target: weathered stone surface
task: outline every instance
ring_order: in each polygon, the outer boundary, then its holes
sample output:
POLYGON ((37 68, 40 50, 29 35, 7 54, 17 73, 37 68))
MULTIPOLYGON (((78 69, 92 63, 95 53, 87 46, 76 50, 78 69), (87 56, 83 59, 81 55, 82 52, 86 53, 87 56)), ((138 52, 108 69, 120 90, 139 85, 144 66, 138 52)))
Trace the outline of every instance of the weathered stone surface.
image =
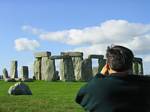
POLYGON ((41 76, 41 59, 40 58, 36 58, 36 60, 34 62, 34 76, 36 80, 41 80, 42 79, 41 76))
POLYGON ((32 93, 30 89, 27 85, 22 82, 19 82, 9 88, 8 93, 8 94, 13 95, 32 95, 32 93))
POLYGON ((42 57, 41 71, 42 76, 42 80, 53 81, 51 80, 56 80, 57 77, 55 73, 56 73, 55 62, 55 61, 50 59, 47 57, 42 57))
POLYGON ((92 77, 92 60, 90 59, 84 59, 81 64, 81 73, 82 79, 80 80, 85 81, 89 81, 92 77))
POLYGON ((3 81, 8 82, 15 82, 17 81, 13 78, 7 78, 3 81))
POLYGON ((63 57, 64 56, 56 55, 55 56, 51 56, 50 59, 62 59, 63 57))
POLYGON ((3 78, 2 74, 1 76, 0 74, 0 80, 4 79, 3 78))
POLYGON ((75 81, 75 77, 74 72, 72 58, 70 57, 68 57, 63 59, 59 62, 61 63, 60 66, 61 76, 60 74, 60 79, 64 81, 75 81))
POLYGON ((144 74, 143 71, 143 63, 142 62, 138 64, 139 69, 138 67, 139 73, 139 75, 143 75, 144 74))
POLYGON ((133 67, 132 65, 133 69, 133 74, 138 75, 139 67, 138 66, 138 62, 133 62, 133 67))
POLYGON ((98 67, 93 67, 92 70, 93 76, 95 76, 98 72, 98 67))
POLYGON ((19 82, 23 79, 21 78, 16 78, 14 80, 17 82, 19 82))
POLYGON ((104 55, 100 55, 92 54, 87 57, 90 58, 103 59, 104 57, 104 55))
POLYGON ((99 59, 98 62, 99 64, 98 69, 99 74, 106 63, 106 59, 99 59))
POLYGON ((133 62, 136 62, 141 63, 142 62, 142 58, 134 57, 133 62))
POLYGON ((83 57, 83 53, 81 52, 61 52, 61 56, 65 56, 78 57, 83 57))
POLYGON ((22 78, 27 79, 29 78, 29 75, 28 66, 22 66, 21 69, 21 74, 22 78))
POLYGON ((142 58, 135 57, 133 61, 133 63, 139 64, 138 65, 138 70, 137 67, 135 65, 133 66, 133 71, 134 73, 138 73, 138 75, 143 75, 144 74, 143 71, 143 65, 142 58), (135 66, 135 69, 134 67, 135 66))
POLYGON ((60 80, 59 71, 56 71, 55 75, 56 73, 56 80, 60 80))
POLYGON ((17 70, 18 64, 16 60, 15 61, 11 61, 11 65, 10 76, 12 78, 18 78, 18 71, 17 70))
POLYGON ((84 57, 74 57, 72 58, 74 70, 75 78, 77 81, 80 80, 82 80, 81 71, 81 65, 83 58, 84 57))
POLYGON ((24 82, 33 82, 33 79, 29 78, 22 78, 21 81, 24 82))
POLYGON ((47 52, 38 52, 34 53, 35 58, 50 57, 51 56, 51 52, 45 51, 47 52))
POLYGON ((9 78, 7 69, 5 67, 3 70, 3 78, 4 80, 8 78, 9 78))

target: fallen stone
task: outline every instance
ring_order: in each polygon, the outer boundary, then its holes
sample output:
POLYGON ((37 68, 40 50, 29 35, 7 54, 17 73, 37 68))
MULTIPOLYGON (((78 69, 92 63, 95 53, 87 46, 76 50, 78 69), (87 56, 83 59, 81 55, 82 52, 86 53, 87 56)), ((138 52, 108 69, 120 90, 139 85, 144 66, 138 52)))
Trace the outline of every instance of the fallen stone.
POLYGON ((32 95, 32 93, 30 89, 27 85, 22 82, 19 82, 9 88, 8 93, 10 95, 32 95))
POLYGON ((13 78, 7 78, 3 80, 6 82, 15 82, 17 81, 13 78))
POLYGON ((22 78, 21 81, 24 82, 33 82, 33 79, 29 78, 22 78))

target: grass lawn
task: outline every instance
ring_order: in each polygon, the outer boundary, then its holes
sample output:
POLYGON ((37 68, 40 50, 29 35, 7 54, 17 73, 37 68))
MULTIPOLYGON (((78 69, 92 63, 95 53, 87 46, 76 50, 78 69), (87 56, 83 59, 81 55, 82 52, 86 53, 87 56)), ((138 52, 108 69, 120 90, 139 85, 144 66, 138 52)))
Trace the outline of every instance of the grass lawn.
POLYGON ((38 81, 30 82, 26 83, 30 88, 33 94, 34 95, 27 96, 29 95, 10 96, 7 92, 10 86, 14 84, 14 82, 8 82, 0 81, 0 112, 84 112, 84 110, 77 104, 74 101, 76 94, 79 89, 84 83, 82 82, 54 82, 38 81))

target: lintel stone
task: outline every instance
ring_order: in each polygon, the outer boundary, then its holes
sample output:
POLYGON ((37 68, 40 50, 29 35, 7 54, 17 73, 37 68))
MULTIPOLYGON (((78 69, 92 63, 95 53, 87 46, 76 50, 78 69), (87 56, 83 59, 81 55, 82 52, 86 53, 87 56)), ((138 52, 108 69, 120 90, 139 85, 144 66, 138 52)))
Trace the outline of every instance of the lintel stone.
POLYGON ((38 52, 34 53, 35 58, 38 58, 47 57, 51 56, 51 52, 45 51, 47 52, 38 52))
POLYGON ((87 57, 90 58, 103 59, 104 57, 104 55, 100 55, 92 54, 87 57))
POLYGON ((65 56, 78 57, 82 57, 83 56, 83 52, 61 52, 61 56, 65 56))
POLYGON ((142 62, 142 58, 134 57, 133 62, 137 62, 141 63, 142 62))
POLYGON ((63 56, 57 55, 53 56, 51 56, 50 59, 63 59, 63 56))

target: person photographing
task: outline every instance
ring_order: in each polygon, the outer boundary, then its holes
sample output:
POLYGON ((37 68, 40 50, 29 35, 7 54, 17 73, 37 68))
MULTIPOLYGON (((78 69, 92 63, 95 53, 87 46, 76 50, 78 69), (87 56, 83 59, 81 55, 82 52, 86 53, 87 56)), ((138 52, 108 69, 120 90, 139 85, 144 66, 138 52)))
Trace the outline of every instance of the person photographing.
POLYGON ((92 79, 86 84, 82 87, 80 89, 78 93, 77 94, 75 101, 83 107, 85 111, 92 112, 150 112, 150 78, 147 76, 133 75, 132 72, 132 65, 134 56, 131 50, 127 48, 122 46, 116 45, 117 46, 108 47, 106 51, 106 63, 102 70, 101 69, 101 73, 99 73, 92 79))

